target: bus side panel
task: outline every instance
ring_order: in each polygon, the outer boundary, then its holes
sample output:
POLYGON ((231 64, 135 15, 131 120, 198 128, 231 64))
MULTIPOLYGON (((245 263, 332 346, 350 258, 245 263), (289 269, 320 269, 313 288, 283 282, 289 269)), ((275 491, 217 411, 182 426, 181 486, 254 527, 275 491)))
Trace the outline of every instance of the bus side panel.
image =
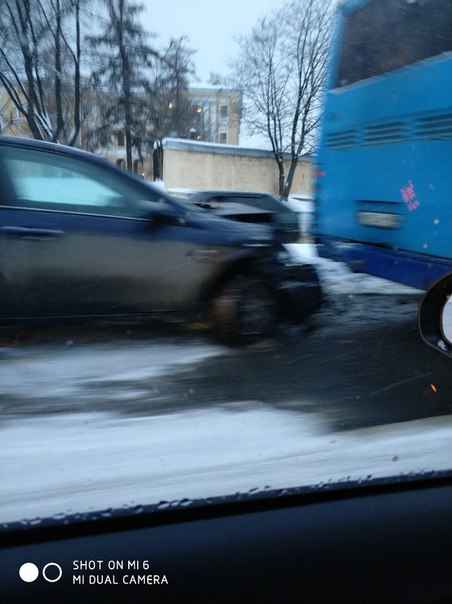
MULTIPOLYGON (((452 87, 445 86, 445 82, 452 81, 452 54, 447 53, 400 70, 329 92, 327 96, 325 119, 319 156, 315 234, 324 244, 319 253, 344 258, 345 243, 353 242, 393 251, 394 256, 400 251, 422 258, 428 264, 438 259, 441 272, 452 256, 452 87)), ((403 282, 407 282, 405 262, 400 262, 399 274, 384 269, 386 255, 379 274, 403 282)), ((377 262, 367 260, 360 263, 364 270, 376 274, 377 262)), ((427 276, 409 278, 409 282, 419 286, 429 280, 427 276)))

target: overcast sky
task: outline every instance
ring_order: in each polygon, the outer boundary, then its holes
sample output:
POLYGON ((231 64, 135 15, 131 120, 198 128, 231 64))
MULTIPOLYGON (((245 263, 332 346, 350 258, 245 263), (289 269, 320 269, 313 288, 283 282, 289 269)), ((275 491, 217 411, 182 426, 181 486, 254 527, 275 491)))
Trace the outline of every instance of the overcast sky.
POLYGON ((167 46, 171 38, 178 38, 183 35, 187 35, 189 39, 188 46, 197 51, 193 58, 198 76, 202 84, 208 81, 211 72, 224 76, 229 75, 228 62, 235 56, 238 47, 234 40, 234 36, 249 33, 256 21, 282 6, 286 0, 143 0, 146 10, 140 17, 143 27, 148 31, 159 35, 154 42, 156 47, 161 49, 167 46))

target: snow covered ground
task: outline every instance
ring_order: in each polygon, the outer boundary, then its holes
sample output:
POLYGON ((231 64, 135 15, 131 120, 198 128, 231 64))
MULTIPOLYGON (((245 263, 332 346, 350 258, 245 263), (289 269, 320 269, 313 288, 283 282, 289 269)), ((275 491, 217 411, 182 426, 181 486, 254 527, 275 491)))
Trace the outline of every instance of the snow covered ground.
POLYGON ((304 244, 288 244, 285 246, 295 261, 308 261, 317 267, 321 280, 327 293, 332 294, 370 294, 374 293, 381 294, 411 294, 421 293, 420 290, 401 284, 362 273, 353 273, 344 263, 332 261, 318 256, 314 245, 306 243, 304 244))
POLYGON ((1 486, 0 521, 4 522, 55 516, 149 504, 167 505, 171 502, 261 490, 304 486, 346 480, 358 480, 449 468, 452 457, 452 425, 449 417, 441 417, 348 432, 327 433, 320 418, 313 415, 269 409, 255 401, 242 401, 216 409, 140 418, 126 418, 105 414, 73 414, 8 422, 2 429, 0 482, 1 486))
POLYGON ((153 377, 181 370, 190 371, 196 364, 209 357, 220 355, 226 350, 220 346, 194 342, 187 346, 165 342, 132 342, 125 340, 120 346, 117 342, 107 343, 93 343, 89 347, 77 346, 72 349, 70 341, 64 355, 59 347, 48 347, 33 346, 28 349, 26 363, 18 362, 14 355, 4 359, 0 365, 0 394, 4 397, 38 400, 43 399, 59 399, 63 401, 73 398, 89 398, 89 391, 102 386, 102 396, 114 397, 120 393, 122 400, 140 397, 140 391, 134 385, 153 377), (127 392, 117 386, 127 382, 127 392))
MULTIPOLYGON (((261 490, 313 485, 344 480, 358 480, 450 468, 452 456, 452 417, 445 416, 351 431, 330 432, 320 414, 270 408, 259 401, 236 400, 215 407, 149 416, 129 417, 111 412, 76 412, 3 419, 0 431, 0 522, 38 518, 159 503, 164 507, 175 501, 261 490)), ((61 389, 61 396, 78 395, 82 381, 93 380, 130 381, 130 397, 134 396, 133 382, 147 376, 171 374, 175 366, 189 370, 208 357, 224 354, 225 348, 189 342, 169 344, 163 352, 158 342, 140 343, 133 349, 103 349, 102 354, 84 355, 74 349, 70 364, 51 351, 28 357, 27 373, 13 356, 5 359, 0 368, 0 389, 3 396, 29 397, 55 395, 55 389, 61 389)), ((409 288, 371 277, 351 273, 345 266, 317 258, 311 245, 289 246, 293 256, 308 258, 318 266, 322 281, 328 292, 357 294, 379 293, 396 294, 417 292, 409 288)))

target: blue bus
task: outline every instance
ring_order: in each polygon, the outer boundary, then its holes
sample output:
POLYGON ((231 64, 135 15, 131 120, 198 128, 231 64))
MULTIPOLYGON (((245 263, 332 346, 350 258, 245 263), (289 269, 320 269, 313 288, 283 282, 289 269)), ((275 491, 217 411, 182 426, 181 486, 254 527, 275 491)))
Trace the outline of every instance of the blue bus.
POLYGON ((452 0, 350 0, 339 7, 336 35, 332 45, 318 158, 314 229, 319 255, 344 261, 357 270, 423 289, 452 268, 452 0))

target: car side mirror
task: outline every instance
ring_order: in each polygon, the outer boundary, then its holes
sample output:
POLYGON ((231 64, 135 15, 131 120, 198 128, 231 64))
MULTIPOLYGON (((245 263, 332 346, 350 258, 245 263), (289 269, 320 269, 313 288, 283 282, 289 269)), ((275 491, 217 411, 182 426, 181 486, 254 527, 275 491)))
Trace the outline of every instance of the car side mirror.
POLYGON ((452 273, 449 273, 434 284, 428 291, 421 302, 419 310, 419 326, 422 337, 426 343, 442 353, 452 357, 452 273))
POLYGON ((152 222, 156 224, 169 225, 181 225, 185 224, 185 219, 181 211, 177 208, 169 204, 162 200, 157 202, 151 201, 142 201, 140 204, 144 211, 145 216, 152 222))

